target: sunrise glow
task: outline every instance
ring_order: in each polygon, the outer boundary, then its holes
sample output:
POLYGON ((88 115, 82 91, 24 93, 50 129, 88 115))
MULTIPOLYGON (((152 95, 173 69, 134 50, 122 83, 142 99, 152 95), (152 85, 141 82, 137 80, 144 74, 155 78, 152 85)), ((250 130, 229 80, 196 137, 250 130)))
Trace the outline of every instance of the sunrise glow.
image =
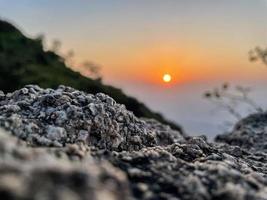
POLYGON ((171 82, 172 78, 170 74, 164 74, 163 76, 163 80, 166 84, 167 83, 171 82))

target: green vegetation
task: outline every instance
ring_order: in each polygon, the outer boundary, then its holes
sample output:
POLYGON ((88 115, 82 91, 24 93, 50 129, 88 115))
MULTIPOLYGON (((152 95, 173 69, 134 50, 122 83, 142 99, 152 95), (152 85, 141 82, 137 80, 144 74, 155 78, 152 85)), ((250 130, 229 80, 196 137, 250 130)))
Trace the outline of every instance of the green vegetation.
POLYGON ((154 118, 161 122, 168 124, 174 129, 181 130, 179 126, 166 120, 158 113, 153 112, 133 97, 126 96, 121 90, 111 86, 105 85, 100 81, 91 79, 83 76, 79 73, 73 71, 65 65, 64 58, 63 58, 52 51, 44 51, 41 39, 30 39, 25 36, 15 27, 9 23, 0 20, 0 90, 7 92, 13 91, 28 84, 37 84, 42 87, 47 88, 55 88, 61 84, 69 86, 84 91, 95 94, 101 92, 107 94, 112 97, 118 102, 125 105, 127 109, 133 111, 134 114, 139 117, 154 118))

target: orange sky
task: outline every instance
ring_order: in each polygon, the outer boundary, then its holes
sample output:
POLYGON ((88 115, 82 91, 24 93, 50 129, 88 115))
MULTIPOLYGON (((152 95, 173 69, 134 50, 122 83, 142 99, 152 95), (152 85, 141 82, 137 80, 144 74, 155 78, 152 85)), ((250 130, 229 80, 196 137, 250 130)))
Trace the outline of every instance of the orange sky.
POLYGON ((0 7, 3 17, 15 21, 29 36, 36 36, 39 32, 46 35, 47 47, 51 46, 51 42, 54 38, 62 41, 62 55, 71 49, 75 52, 75 60, 76 64, 89 60, 102 66, 102 75, 107 83, 124 82, 130 82, 137 81, 144 84, 162 84, 162 75, 169 72, 173 78, 172 85, 207 80, 237 80, 267 79, 267 73, 263 73, 262 66, 248 63, 248 51, 257 45, 265 45, 267 38, 267 5, 266 0, 253 1, 249 0, 238 0, 232 1, 228 0, 216 1, 211 0, 195 1, 166 0, 128 1, 118 0, 114 2, 106 1, 85 1, 79 0, 63 4, 59 1, 44 1, 22 0, 13 4, 11 9, 10 2, 0 0, 0 7))
POLYGON ((161 78, 164 73, 172 74, 173 80, 172 84, 186 83, 191 81, 214 80, 219 80, 226 81, 237 80, 267 79, 267 73, 263 73, 263 65, 251 63, 248 60, 247 50, 233 48, 230 44, 228 48, 216 49, 208 47, 205 48, 197 46, 193 46, 188 45, 187 48, 180 48, 174 45, 157 45, 140 48, 135 51, 126 52, 116 56, 111 53, 111 55, 106 57, 104 53, 102 59, 100 54, 99 56, 102 61, 104 67, 102 72, 104 77, 107 77, 107 80, 118 79, 126 81, 132 81, 136 80, 148 84, 161 84, 162 82, 161 78))
POLYGON ((59 39, 62 43, 61 53, 63 54, 72 49, 75 53, 75 62, 78 64, 87 60, 102 66, 102 74, 105 82, 123 89, 126 93, 136 97, 154 110, 161 112, 168 118, 182 125, 188 132, 203 133, 213 135, 220 132, 219 125, 229 118, 225 113, 215 112, 210 104, 203 99, 203 92, 217 86, 226 81, 253 87, 254 91, 253 98, 261 105, 266 105, 266 96, 267 68, 260 63, 249 63, 248 58, 248 51, 258 45, 265 46, 267 41, 267 0, 222 0, 218 1, 210 0, 120 0, 113 1, 107 0, 77 0, 73 1, 37 0, 0 0, 1 17, 16 23, 29 37, 35 37, 42 32, 46 38, 46 45, 48 49, 54 39, 59 39), (162 82, 162 76, 165 72, 172 75, 173 81, 167 84, 162 82))

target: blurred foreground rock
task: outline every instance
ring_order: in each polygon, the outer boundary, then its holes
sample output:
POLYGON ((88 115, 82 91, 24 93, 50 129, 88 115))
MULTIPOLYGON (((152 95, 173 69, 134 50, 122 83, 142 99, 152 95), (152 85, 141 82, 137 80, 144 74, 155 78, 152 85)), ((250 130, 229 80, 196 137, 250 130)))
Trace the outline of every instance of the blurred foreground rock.
POLYGON ((267 118, 265 114, 259 114, 251 116, 238 123, 232 133, 216 137, 218 142, 211 143, 207 142, 205 137, 188 137, 161 124, 154 120, 142 119, 137 118, 122 105, 118 104, 112 99, 104 94, 91 95, 61 85, 57 90, 44 89, 31 85, 9 94, 0 93, 0 158, 0 199, 56 199, 60 200, 107 199, 183 199, 187 200, 240 199, 262 200, 267 199, 267 136, 266 132, 267 118))
POLYGON ((84 158, 81 163, 75 151, 70 149, 79 147, 67 147, 59 149, 47 148, 32 148, 28 146, 23 142, 13 137, 8 133, 0 129, 0 198, 5 200, 18 199, 24 200, 39 199, 43 200, 50 199, 74 200, 87 199, 99 200, 102 199, 129 199, 130 193, 127 178, 124 173, 117 169, 107 162, 98 163, 94 161, 90 155, 84 154, 84 158))

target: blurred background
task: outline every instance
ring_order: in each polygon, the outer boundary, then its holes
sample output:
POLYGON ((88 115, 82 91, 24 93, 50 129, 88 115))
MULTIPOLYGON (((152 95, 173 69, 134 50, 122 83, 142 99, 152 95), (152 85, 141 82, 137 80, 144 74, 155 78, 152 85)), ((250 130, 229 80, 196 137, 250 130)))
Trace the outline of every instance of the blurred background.
POLYGON ((219 1, 209 0, 145 0, 118 0, 114 1, 104 0, 100 1, 94 0, 59 1, 45 0, 0 0, 0 17, 3 21, 0 27, 1 45, 0 49, 1 73, 0 89, 6 91, 15 89, 29 83, 36 83, 42 86, 56 87, 59 83, 68 84, 79 89, 87 88, 89 92, 108 91, 118 102, 123 103, 138 116, 154 117, 162 121, 171 121, 182 126, 187 133, 191 135, 205 134, 210 138, 229 129, 238 118, 237 113, 243 116, 256 111, 259 107, 263 109, 267 106, 266 96, 267 70, 264 62, 250 62, 257 60, 257 56, 262 55, 266 44, 267 34, 267 0, 223 0, 219 1), (17 41, 11 29, 4 21, 14 25, 28 38, 33 39, 35 43, 23 39, 16 32, 17 41), (107 84, 123 90, 128 95, 136 98, 125 100, 121 93, 113 88, 106 88, 107 84), (60 65, 77 72, 74 76, 68 71, 61 70, 60 65), (172 79, 167 81, 163 79, 167 73, 172 79), (43 74, 37 81, 36 74, 43 74), (89 78, 82 79, 79 74, 89 78), (136 109, 141 103, 144 107, 136 109), (52 71, 48 66, 55 66, 52 71), (206 91, 211 91, 205 98, 206 91), (237 110, 231 112, 230 107, 237 110), (8 83, 11 79, 14 85, 8 83), (215 100, 210 98, 214 94, 215 100), (159 115, 153 111, 164 114, 159 115), (236 96, 241 99, 235 100, 236 96), (221 100, 222 96, 227 98, 221 100), (49 74, 50 70, 54 75, 49 74), (36 59, 32 60, 33 55, 36 59))

